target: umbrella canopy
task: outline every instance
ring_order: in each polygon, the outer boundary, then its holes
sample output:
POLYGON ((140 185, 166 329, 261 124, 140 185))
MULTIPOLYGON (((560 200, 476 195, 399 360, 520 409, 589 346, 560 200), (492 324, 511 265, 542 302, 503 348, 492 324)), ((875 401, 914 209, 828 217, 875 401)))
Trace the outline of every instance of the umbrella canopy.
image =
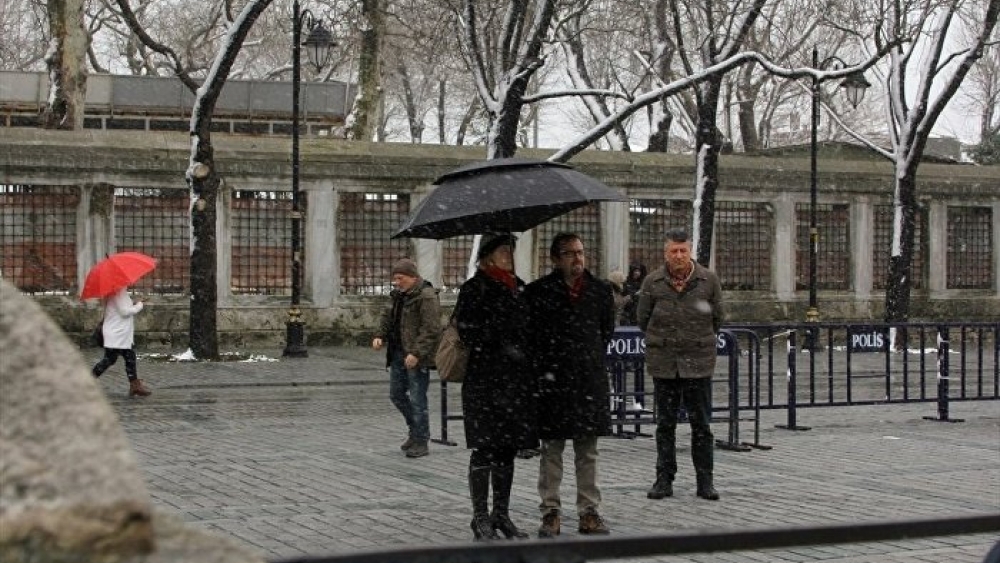
POLYGON ((462 235, 496 232, 520 232, 528 230, 548 220, 593 202, 606 201, 628 201, 625 197, 603 183, 564 164, 520 158, 508 158, 479 162, 456 169, 441 176, 434 183, 439 186, 416 207, 392 238, 405 237, 439 239, 462 235))
POLYGON ((87 275, 83 289, 80 296, 81 299, 100 298, 111 295, 135 282, 155 268, 157 262, 154 258, 138 252, 121 252, 110 256, 95 265, 87 275))

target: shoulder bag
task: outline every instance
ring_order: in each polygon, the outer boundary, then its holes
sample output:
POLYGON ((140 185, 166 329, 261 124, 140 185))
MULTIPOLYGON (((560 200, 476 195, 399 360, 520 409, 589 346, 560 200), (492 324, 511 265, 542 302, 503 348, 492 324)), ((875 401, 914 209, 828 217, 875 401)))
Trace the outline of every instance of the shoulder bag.
POLYGON ((435 356, 435 364, 441 380, 447 382, 463 382, 469 355, 467 347, 461 342, 457 328, 457 322, 453 316, 443 330, 435 356))

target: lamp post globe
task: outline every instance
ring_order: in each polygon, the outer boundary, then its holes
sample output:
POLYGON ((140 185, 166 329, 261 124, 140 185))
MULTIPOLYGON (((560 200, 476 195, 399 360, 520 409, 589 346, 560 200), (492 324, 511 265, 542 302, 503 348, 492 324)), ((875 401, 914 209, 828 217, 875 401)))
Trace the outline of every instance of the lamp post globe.
POLYGON ((304 323, 302 319, 300 307, 302 280, 301 223, 302 216, 299 183, 300 174, 299 129, 301 66, 301 46, 305 45, 310 62, 318 73, 329 59, 331 48, 334 44, 331 33, 307 10, 301 12, 298 0, 293 2, 292 103, 291 129, 292 135, 292 181, 291 192, 292 198, 291 227, 291 301, 286 322, 286 345, 282 354, 287 357, 306 357, 308 353, 305 343, 304 323), (310 30, 308 38, 303 42, 301 38, 303 23, 307 23, 310 30))

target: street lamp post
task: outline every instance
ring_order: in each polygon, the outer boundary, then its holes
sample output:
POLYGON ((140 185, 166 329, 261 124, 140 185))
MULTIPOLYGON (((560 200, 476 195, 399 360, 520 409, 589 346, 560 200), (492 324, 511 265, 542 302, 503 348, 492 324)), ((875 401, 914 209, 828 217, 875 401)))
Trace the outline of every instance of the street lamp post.
MULTIPOLYGON (((811 98, 810 180, 810 207, 809 211, 810 229, 809 258, 809 307, 806 313, 806 320, 812 322, 819 321, 820 316, 818 308, 817 289, 817 262, 818 238, 817 211, 817 130, 820 117, 820 96, 821 78, 812 77, 811 98)), ((863 98, 865 91, 870 85, 861 72, 848 75, 840 84, 852 106, 856 108, 863 98)), ((836 56, 831 56, 819 62, 817 47, 812 48, 812 64, 814 69, 827 70, 835 62, 843 67, 851 66, 836 56)), ((813 343, 810 337, 809 349, 811 349, 813 343)))
POLYGON ((300 160, 299 149, 299 123, 301 66, 300 62, 301 46, 305 44, 310 63, 314 65, 317 72, 325 65, 330 55, 330 49, 333 45, 332 35, 312 13, 307 10, 300 10, 299 1, 293 1, 292 111, 292 203, 291 226, 291 255, 292 259, 291 280, 291 302, 286 323, 286 345, 282 355, 290 357, 304 357, 308 355, 304 335, 304 323, 301 317, 300 303, 302 270, 301 241, 301 208, 299 186, 300 160), (309 27, 309 33, 304 43, 301 38, 303 23, 309 27))

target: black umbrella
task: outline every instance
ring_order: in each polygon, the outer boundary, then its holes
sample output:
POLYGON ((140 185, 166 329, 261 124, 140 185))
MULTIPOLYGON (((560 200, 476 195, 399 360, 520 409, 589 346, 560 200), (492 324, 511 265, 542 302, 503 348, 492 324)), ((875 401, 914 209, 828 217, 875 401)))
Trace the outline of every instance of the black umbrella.
POLYGON ((507 158, 479 162, 461 167, 439 177, 434 183, 438 185, 413 211, 392 238, 403 237, 441 239, 455 236, 493 232, 520 232, 528 230, 552 218, 593 202, 604 201, 628 201, 625 197, 596 179, 579 172, 564 164, 520 158, 507 158))

